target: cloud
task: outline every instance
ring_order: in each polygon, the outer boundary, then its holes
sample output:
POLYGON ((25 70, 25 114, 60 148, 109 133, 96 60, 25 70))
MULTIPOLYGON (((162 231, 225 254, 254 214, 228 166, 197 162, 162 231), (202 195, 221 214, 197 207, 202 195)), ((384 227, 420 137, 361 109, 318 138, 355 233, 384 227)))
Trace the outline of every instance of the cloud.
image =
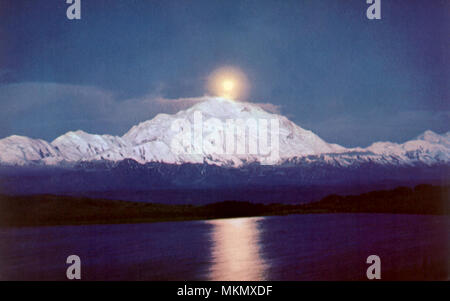
POLYGON ((264 110, 268 112, 270 112, 276 114, 280 114, 281 110, 281 106, 269 103, 254 103, 263 109, 264 110))
MULTIPOLYGON (((152 118, 159 113, 165 113, 172 114, 188 108, 197 103, 205 100, 207 96, 200 97, 171 99, 162 97, 158 91, 138 98, 120 99, 112 92, 95 87, 69 84, 30 82, 26 83, 15 83, 0 85, 0 138, 13 134, 23 135, 50 140, 68 131, 80 129, 91 133, 122 135, 134 125, 138 123, 152 118)), ((279 112, 279 107, 269 103, 260 103, 259 106, 270 112, 279 112)))
POLYGON ((205 99, 203 97, 197 98, 190 98, 168 99, 156 94, 150 94, 140 98, 120 99, 112 92, 94 87, 77 85, 53 83, 41 83, 32 82, 28 83, 17 83, 0 85, 0 138, 13 134, 23 135, 51 140, 67 131, 81 129, 85 131, 102 134, 106 133, 117 135, 122 135, 135 124, 152 118, 159 113, 166 113, 171 114, 187 108, 205 99))
POLYGON ((167 113, 172 114, 190 107, 195 104, 204 100, 204 97, 194 98, 189 98, 169 99, 153 95, 149 95, 144 97, 139 98, 127 99, 116 103, 114 115, 117 118, 125 118, 132 119, 137 122, 149 119, 153 117, 158 113, 167 113))

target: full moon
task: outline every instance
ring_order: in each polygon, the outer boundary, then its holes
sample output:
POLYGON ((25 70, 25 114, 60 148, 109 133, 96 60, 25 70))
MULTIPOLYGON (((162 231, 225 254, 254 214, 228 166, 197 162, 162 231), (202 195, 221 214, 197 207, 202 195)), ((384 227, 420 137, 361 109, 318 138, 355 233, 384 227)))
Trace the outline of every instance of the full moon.
POLYGON ((233 90, 234 86, 234 82, 230 80, 225 80, 222 85, 224 90, 228 92, 231 92, 233 90))
POLYGON ((214 95, 232 100, 244 100, 247 95, 249 87, 247 77, 239 68, 235 67, 225 66, 227 67, 222 67, 216 70, 209 76, 208 81, 207 87, 208 91, 214 95))

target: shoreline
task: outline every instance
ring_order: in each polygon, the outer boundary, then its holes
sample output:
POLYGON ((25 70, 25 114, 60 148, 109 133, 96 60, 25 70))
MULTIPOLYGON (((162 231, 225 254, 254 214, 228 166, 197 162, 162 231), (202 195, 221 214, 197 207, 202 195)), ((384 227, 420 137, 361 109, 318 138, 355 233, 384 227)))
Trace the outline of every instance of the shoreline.
POLYGON ((93 225, 171 222, 247 217, 272 216, 279 216, 297 214, 367 213, 402 214, 435 215, 450 215, 450 187, 445 186, 419 185, 414 188, 401 187, 391 190, 374 191, 358 195, 344 196, 330 195, 318 201, 305 204, 285 204, 281 203, 263 204, 250 202, 226 201, 204 205, 171 205, 151 203, 50 195, 14 196, 0 195, 0 228, 28 227, 47 226, 93 225))

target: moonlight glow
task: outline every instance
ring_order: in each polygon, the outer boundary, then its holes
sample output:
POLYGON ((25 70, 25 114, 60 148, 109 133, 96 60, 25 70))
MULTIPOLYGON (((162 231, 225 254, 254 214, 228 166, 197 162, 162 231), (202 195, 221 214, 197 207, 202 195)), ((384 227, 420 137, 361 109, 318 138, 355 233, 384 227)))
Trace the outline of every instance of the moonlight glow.
POLYGON ((247 96, 249 84, 247 78, 243 72, 239 69, 235 67, 223 67, 216 70, 209 76, 208 81, 208 91, 216 96, 218 96, 234 100, 243 100, 247 96))

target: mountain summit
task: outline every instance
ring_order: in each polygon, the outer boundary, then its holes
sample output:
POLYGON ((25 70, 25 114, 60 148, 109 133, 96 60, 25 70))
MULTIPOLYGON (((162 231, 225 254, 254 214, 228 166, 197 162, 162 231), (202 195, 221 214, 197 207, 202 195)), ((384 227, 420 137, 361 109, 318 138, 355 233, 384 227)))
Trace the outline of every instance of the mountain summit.
POLYGON ((38 164, 51 165, 68 164, 85 161, 99 161, 103 160, 116 162, 131 158, 139 163, 156 162, 172 164, 193 163, 204 163, 217 165, 238 167, 251 162, 268 164, 267 157, 272 154, 275 140, 277 148, 277 158, 268 163, 274 165, 301 160, 324 160, 329 163, 347 165, 355 161, 367 160, 376 162, 394 164, 412 164, 419 162, 430 164, 450 162, 450 132, 442 135, 427 131, 415 139, 402 144, 387 142, 377 142, 365 149, 361 148, 348 149, 338 145, 327 143, 311 131, 303 129, 282 115, 267 112, 257 104, 234 101, 222 98, 205 98, 205 100, 173 115, 159 114, 152 119, 134 126, 122 137, 107 135, 95 135, 81 131, 69 132, 57 138, 50 143, 42 140, 18 136, 11 136, 0 140, 0 163, 4 165, 21 165, 38 164), (262 153, 260 143, 252 153, 249 142, 252 138, 256 141, 266 135, 270 152, 262 153), (227 128, 229 122, 243 126, 244 131, 239 132, 237 128, 227 128), (225 149, 230 140, 233 152, 217 151, 225 149), (174 149, 174 142, 181 134, 183 140, 174 149), (238 145, 244 145, 245 151, 236 151, 238 145))

